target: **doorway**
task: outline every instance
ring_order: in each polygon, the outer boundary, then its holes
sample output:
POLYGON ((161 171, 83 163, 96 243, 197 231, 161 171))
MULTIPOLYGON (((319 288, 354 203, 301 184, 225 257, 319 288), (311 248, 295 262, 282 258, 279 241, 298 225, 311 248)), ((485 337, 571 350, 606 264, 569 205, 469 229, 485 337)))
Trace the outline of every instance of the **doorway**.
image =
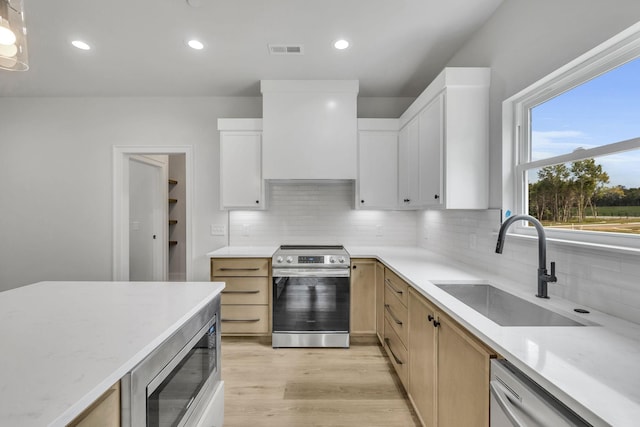
POLYGON ((113 146, 113 281, 155 280, 187 281, 192 280, 192 240, 191 211, 193 188, 193 158, 191 146, 113 146), (153 171, 162 161, 157 159, 165 159, 165 173, 160 173, 161 179, 153 171), (149 233, 150 223, 157 224, 154 232, 149 233), (139 217, 140 209, 146 213, 139 217), (157 188, 157 191, 148 191, 149 188, 157 188), (155 208, 147 210, 151 204, 155 208))

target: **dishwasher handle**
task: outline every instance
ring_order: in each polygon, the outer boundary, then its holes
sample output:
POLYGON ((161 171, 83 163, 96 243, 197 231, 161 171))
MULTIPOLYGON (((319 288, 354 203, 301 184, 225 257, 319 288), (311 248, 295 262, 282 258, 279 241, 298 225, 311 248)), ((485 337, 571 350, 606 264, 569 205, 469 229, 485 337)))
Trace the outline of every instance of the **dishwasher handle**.
POLYGON ((494 396, 502 411, 512 423, 514 427, 526 427, 526 424, 521 421, 518 417, 513 409, 513 406, 507 395, 508 390, 507 390, 497 381, 490 381, 490 390, 492 395, 494 396))

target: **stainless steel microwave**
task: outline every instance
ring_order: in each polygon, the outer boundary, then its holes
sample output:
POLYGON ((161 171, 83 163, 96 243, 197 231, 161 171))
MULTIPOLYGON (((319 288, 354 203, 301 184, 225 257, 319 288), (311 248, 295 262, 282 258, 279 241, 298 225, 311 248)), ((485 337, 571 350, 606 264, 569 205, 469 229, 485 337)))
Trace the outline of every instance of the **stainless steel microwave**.
MULTIPOLYGON (((222 400, 220 368, 220 298, 218 295, 212 303, 206 306, 122 379, 122 427, 196 426, 208 410, 217 408, 221 413, 223 404, 211 401, 215 397, 222 400)), ((222 413, 218 417, 222 426, 222 413)), ((211 414, 206 416, 211 420, 211 414)))

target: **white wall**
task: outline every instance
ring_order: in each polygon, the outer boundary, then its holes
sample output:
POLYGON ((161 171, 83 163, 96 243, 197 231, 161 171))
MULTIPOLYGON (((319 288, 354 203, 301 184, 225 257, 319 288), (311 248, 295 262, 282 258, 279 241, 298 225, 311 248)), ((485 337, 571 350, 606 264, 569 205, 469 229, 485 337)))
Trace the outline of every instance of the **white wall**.
MULTIPOLYGON (((507 0, 494 15, 450 61, 449 66, 489 66, 492 70, 490 115, 491 207, 501 207, 501 169, 502 125, 501 121, 502 101, 640 20, 640 2, 636 0, 601 1, 597 0, 507 0)), ((420 245, 500 274, 533 293, 536 289, 537 242, 508 239, 503 255, 494 254, 496 234, 500 223, 499 210, 483 211, 461 211, 423 212, 419 219, 420 245)), ((550 294, 559 296, 635 322, 640 323, 640 289, 637 285, 637 278, 640 273, 637 257, 591 249, 578 249, 550 244, 548 258, 557 262, 558 283, 549 285, 550 294)))
POLYGON ((268 211, 232 211, 229 218, 230 244, 234 245, 324 244, 367 245, 416 245, 416 229, 417 213, 413 211, 373 211, 353 209, 355 198, 353 180, 327 183, 316 182, 272 183, 268 188, 268 211))
POLYGON ((640 20, 640 0, 506 0, 483 27, 456 53, 447 66, 491 66, 490 111, 490 207, 500 208, 502 187, 501 177, 502 129, 501 124, 502 102, 543 77, 640 20))
MULTIPOLYGON (((227 212, 219 210, 219 135, 217 128, 217 118, 253 118, 262 116, 262 98, 191 97, 187 98, 0 98, 0 181, 4 186, 0 207, 0 291, 43 280, 111 280, 112 269, 112 145, 190 145, 194 147, 194 171, 193 232, 194 280, 209 280, 209 263, 205 254, 227 244, 228 236, 210 236, 210 224, 228 224, 227 212)), ((358 105, 366 116, 397 117, 412 98, 361 98, 358 105)))
POLYGON ((261 117, 261 98, 4 98, 0 99, 0 181, 4 186, 0 206, 0 291, 43 280, 110 280, 112 272, 112 145, 190 145, 194 147, 194 169, 195 181, 193 230, 194 280, 209 280, 209 265, 205 253, 226 244, 226 237, 210 236, 209 223, 227 223, 227 214, 218 209, 219 191, 219 140, 217 126, 217 117, 261 117))

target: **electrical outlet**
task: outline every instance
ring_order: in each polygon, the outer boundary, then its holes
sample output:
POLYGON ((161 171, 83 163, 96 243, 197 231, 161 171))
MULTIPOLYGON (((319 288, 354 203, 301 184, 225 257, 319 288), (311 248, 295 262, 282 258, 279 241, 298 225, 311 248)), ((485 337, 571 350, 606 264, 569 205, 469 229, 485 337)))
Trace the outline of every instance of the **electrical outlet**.
POLYGON ((477 245, 477 236, 475 233, 471 233, 470 235, 469 233, 469 248, 472 249, 476 249, 477 245))
POLYGON ((249 236, 250 232, 250 224, 243 224, 242 227, 242 236, 247 237, 249 236))
POLYGON ((211 235, 216 236, 225 236, 226 234, 226 226, 224 225, 219 225, 211 224, 211 235))
POLYGON ((376 236, 378 237, 382 237, 383 235, 383 226, 379 224, 377 225, 376 226, 376 236))

